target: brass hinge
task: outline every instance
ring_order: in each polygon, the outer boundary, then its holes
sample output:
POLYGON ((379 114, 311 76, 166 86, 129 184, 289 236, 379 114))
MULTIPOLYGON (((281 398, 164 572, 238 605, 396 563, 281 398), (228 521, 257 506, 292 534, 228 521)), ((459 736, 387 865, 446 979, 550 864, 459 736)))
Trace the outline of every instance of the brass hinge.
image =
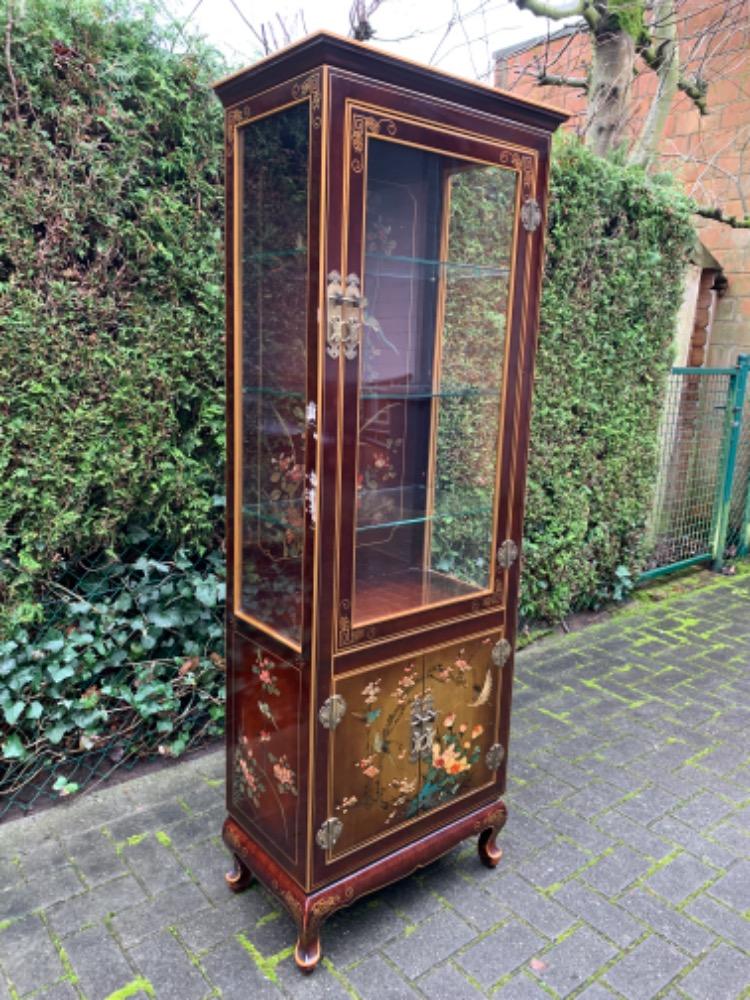
POLYGON ((316 842, 318 846, 327 851, 331 850, 339 838, 343 829, 343 823, 338 817, 331 817, 326 819, 317 832, 316 837, 316 842))
POLYGON ((487 768, 491 771, 497 771, 505 756, 505 750, 501 743, 496 743, 491 746, 487 752, 485 759, 487 768))
POLYGON ((318 717, 321 724, 325 728, 329 730, 334 730, 343 718, 346 712, 347 707, 346 702, 342 695, 335 694, 327 698, 319 710, 318 717))
POLYGON ((498 668, 502 668, 510 657, 512 650, 511 644, 504 638, 498 641, 493 647, 491 653, 491 659, 493 664, 498 668))
POLYGON ((521 211, 521 221, 526 231, 531 232, 535 231, 541 223, 542 215, 540 207, 535 198, 529 198, 524 201, 521 211))
POLYGON ((436 712, 433 697, 430 692, 421 697, 415 697, 412 704, 411 717, 411 745, 410 760, 413 764, 418 760, 431 760, 435 731, 436 712))
POLYGON ((328 306, 327 352, 331 358, 338 359, 342 350, 346 359, 356 359, 363 323, 363 310, 367 303, 361 295, 359 277, 355 274, 348 275, 344 282, 340 273, 334 270, 329 273, 327 290, 328 306))
POLYGON ((518 547, 514 540, 509 538, 502 542, 497 552, 497 562, 499 567, 507 571, 518 557, 519 551, 518 547))

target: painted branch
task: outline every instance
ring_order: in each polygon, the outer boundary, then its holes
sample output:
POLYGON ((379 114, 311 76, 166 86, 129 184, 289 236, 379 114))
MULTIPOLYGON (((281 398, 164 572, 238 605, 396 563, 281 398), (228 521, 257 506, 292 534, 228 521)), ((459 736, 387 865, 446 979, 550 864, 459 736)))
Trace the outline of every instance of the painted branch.
POLYGON ((700 216, 709 219, 720 222, 733 228, 744 229, 750 229, 750 216, 746 216, 741 219, 735 216, 731 216, 725 215, 722 209, 705 206, 696 206, 695 213, 700 216))
POLYGON ((559 4, 550 3, 545 0, 515 0, 516 6, 521 10, 527 10, 537 16, 544 17, 554 20, 558 20, 577 15, 583 15, 587 5, 585 0, 565 0, 559 4))
POLYGON ((588 80, 585 78, 576 78, 553 74, 540 71, 537 75, 537 84, 544 86, 548 85, 555 86, 564 86, 588 90, 588 80))

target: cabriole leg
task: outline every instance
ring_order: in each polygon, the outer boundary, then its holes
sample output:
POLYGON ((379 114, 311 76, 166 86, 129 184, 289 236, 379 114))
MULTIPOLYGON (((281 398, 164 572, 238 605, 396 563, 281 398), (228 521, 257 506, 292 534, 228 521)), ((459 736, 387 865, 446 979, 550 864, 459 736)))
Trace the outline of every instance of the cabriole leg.
POLYGON ((507 817, 507 809, 502 801, 496 813, 488 818, 488 826, 480 832, 478 843, 478 853, 481 862, 488 868, 495 868, 502 857, 502 849, 496 844, 496 839, 505 824, 507 817))
POLYGON ((244 863, 237 854, 233 854, 233 866, 231 870, 225 874, 225 878, 227 885, 231 891, 238 893, 248 888, 253 879, 251 871, 244 863))
POLYGON ((299 931, 299 936, 295 947, 294 956, 296 964, 301 971, 308 974, 314 971, 321 957, 321 946, 320 939, 321 921, 314 917, 309 911, 304 914, 299 931))

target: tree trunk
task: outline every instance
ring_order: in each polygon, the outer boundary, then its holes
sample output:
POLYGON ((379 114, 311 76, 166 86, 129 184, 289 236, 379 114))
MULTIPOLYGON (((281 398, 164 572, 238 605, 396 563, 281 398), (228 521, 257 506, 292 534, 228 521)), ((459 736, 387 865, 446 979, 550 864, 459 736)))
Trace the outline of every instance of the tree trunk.
POLYGON ((586 125, 586 140, 589 147, 598 155, 605 156, 621 143, 629 111, 629 98, 635 62, 635 43, 631 35, 619 28, 602 25, 593 35, 593 56, 586 125))

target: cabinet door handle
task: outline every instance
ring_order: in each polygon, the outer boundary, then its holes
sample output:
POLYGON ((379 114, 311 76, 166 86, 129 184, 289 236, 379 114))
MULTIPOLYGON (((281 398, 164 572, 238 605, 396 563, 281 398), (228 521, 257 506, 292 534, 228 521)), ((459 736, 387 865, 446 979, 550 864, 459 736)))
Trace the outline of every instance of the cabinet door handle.
POLYGON ((331 358, 338 359, 342 350, 346 359, 353 361, 357 356, 363 324, 363 310, 367 303, 361 294, 359 277, 352 273, 344 280, 338 271, 331 271, 328 276, 327 296, 328 308, 327 352, 331 358))

